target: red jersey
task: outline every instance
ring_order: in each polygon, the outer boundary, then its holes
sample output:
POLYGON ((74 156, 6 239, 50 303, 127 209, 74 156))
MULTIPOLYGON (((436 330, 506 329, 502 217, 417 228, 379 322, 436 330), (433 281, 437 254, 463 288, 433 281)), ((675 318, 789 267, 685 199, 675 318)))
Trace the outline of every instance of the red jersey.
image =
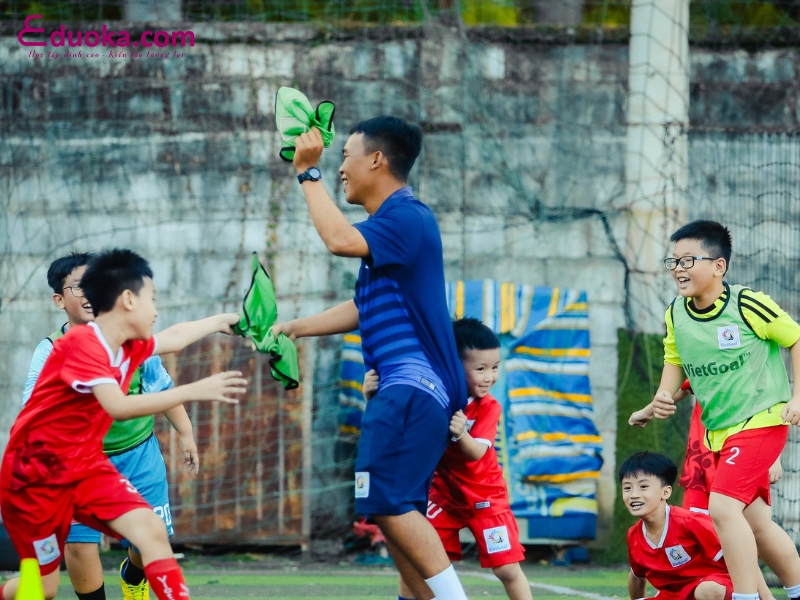
POLYGON ((643 521, 639 520, 628 532, 629 561, 634 576, 641 579, 646 578, 654 588, 668 592, 678 592, 694 581, 699 580, 712 574, 722 573, 727 575, 727 568, 724 561, 720 544, 709 516, 666 504, 666 524, 659 544, 653 544, 645 535, 643 521))
POLYGON ((464 410, 467 421, 467 428, 474 439, 489 446, 483 457, 475 461, 468 461, 456 442, 449 444, 436 469, 432 482, 429 497, 431 501, 440 506, 453 515, 464 517, 475 517, 496 515, 509 509, 507 487, 503 472, 498 463, 494 444, 501 413, 501 406, 491 394, 479 399, 471 399, 464 410))
POLYGON ((156 340, 152 337, 147 340, 130 340, 121 346, 115 357, 96 323, 72 327, 62 338, 56 340, 29 399, 11 429, 0 472, 0 488, 14 490, 33 484, 60 485, 78 481, 100 461, 105 464, 107 460, 103 452, 103 439, 113 420, 92 394, 94 385, 110 383, 118 385, 126 394, 134 371, 155 352, 156 340))
POLYGON ((711 450, 706 447, 704 440, 706 431, 701 421, 702 410, 699 402, 695 402, 690 424, 686 454, 678 484, 685 489, 695 489, 710 493, 712 484, 716 470, 714 455, 711 450))

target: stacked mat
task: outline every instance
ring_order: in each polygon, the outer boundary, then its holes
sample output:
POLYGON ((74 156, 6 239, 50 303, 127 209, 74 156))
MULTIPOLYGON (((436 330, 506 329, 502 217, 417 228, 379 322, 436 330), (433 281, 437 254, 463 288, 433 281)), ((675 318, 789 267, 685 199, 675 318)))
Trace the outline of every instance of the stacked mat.
MULTIPOLYGON (((596 486, 602 461, 601 452, 602 441, 592 420, 593 411, 589 374, 590 347, 588 309, 585 291, 533 286, 487 280, 449 282, 447 288, 449 309, 453 318, 476 317, 493 329, 501 337, 501 376, 491 392, 504 407, 496 443, 497 454, 506 474, 512 510, 517 517, 526 519, 527 531, 521 531, 523 538, 565 540, 590 539, 595 536, 597 515, 596 486)), ((340 370, 340 430, 343 436, 357 436, 365 404, 361 392, 364 370, 358 332, 345 335, 340 370)))

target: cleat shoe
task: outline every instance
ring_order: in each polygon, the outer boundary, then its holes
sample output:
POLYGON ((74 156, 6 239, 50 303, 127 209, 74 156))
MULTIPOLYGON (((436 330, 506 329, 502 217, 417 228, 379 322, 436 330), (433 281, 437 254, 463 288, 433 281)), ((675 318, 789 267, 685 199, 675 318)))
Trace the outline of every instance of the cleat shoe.
POLYGON ((120 583, 124 600, 149 600, 149 585, 146 579, 143 579, 141 583, 137 585, 130 584, 126 582, 122 575, 123 569, 128 559, 127 558, 120 564, 120 583))

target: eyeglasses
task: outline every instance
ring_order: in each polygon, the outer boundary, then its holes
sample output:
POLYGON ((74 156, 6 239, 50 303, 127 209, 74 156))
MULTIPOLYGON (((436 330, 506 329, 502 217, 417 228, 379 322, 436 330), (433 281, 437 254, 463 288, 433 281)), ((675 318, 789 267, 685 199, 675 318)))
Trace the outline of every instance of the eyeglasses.
POLYGON ((62 291, 68 289, 71 291, 72 295, 76 298, 84 298, 84 291, 80 286, 76 285, 68 286, 62 289, 62 291))
POLYGON ((717 260, 722 257, 687 256, 678 259, 674 258, 666 258, 663 262, 665 269, 670 270, 675 270, 679 264, 683 269, 689 269, 693 267, 696 260, 717 260))

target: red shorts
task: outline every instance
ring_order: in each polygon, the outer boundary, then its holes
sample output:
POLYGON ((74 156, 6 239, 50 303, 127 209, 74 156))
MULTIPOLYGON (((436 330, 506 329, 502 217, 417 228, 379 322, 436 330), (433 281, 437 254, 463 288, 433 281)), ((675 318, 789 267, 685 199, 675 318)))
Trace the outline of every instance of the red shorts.
POLYGON ((697 489, 691 488, 685 490, 682 503, 683 508, 696 512, 703 512, 708 513, 709 496, 709 492, 703 489, 697 489))
POLYGON ((726 440, 720 452, 715 455, 716 463, 716 471, 711 491, 740 501, 749 506, 757 498, 763 498, 767 505, 771 504, 769 476, 769 469, 782 452, 788 438, 788 425, 759 428, 742 431, 733 435, 726 440))
POLYGON ((119 535, 108 527, 105 523, 137 508, 152 509, 125 477, 121 475, 111 463, 102 464, 90 474, 72 484, 46 486, 32 485, 15 490, 0 489, 0 511, 3 517, 3 523, 21 559, 28 558, 38 559, 42 576, 51 573, 59 568, 65 542, 73 518, 88 526, 119 539, 119 535))
POLYGON ((722 585, 725 589, 725 595, 724 600, 731 600, 733 591, 732 581, 727 573, 716 573, 707 576, 686 586, 681 591, 659 591, 657 595, 653 598, 648 598, 644 600, 695 600, 695 591, 700 584, 704 582, 711 581, 722 585))
POLYGON ((469 529, 475 538, 479 552, 479 560, 482 568, 494 568, 523 561, 525 551, 519 541, 519 532, 516 520, 510 509, 496 515, 474 518, 461 518, 448 513, 441 507, 429 502, 427 514, 438 534, 448 555, 451 560, 461 560, 462 554, 459 531, 465 527, 469 529))

